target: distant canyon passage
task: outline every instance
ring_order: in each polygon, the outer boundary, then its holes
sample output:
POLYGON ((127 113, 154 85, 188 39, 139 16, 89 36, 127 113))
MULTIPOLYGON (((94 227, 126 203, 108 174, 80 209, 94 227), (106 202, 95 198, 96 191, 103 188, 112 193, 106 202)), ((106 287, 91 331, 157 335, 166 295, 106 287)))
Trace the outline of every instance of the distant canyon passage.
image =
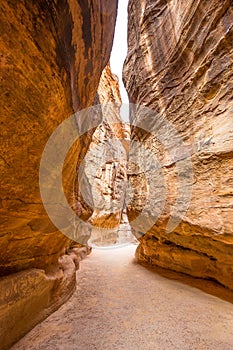
MULTIPOLYGON (((110 245, 132 240, 131 230, 140 242, 136 252, 137 261, 185 273, 191 276, 215 280, 226 288, 233 289, 233 46, 233 9, 231 0, 129 0, 128 15, 128 52, 124 66, 123 75, 130 102, 130 126, 123 124, 120 115, 121 100, 117 77, 113 74, 109 65, 117 12, 117 0, 75 0, 31 1, 2 0, 0 5, 1 55, 1 127, 0 184, 1 188, 0 259, 0 350, 6 350, 37 324, 68 300, 76 288, 76 273, 81 259, 92 251, 86 244, 89 240, 94 245, 110 245), (73 240, 64 235, 48 217, 41 198, 39 183, 39 170, 42 154, 47 142, 58 126, 72 115, 97 105, 99 111, 76 121, 77 130, 88 130, 72 146, 66 156, 62 174, 62 189, 70 206, 82 221, 95 227, 112 229, 111 233, 103 237, 78 221, 74 221, 73 240), (125 158, 114 157, 103 164, 102 151, 107 144, 115 155, 118 150, 113 140, 117 140, 125 151, 125 158), (124 181, 129 184, 128 195, 123 185, 124 181), (106 107, 109 102, 112 107, 109 111, 106 107), (85 158, 88 164, 84 168, 85 158), (112 207, 118 208, 114 213, 112 207)), ((52 161, 42 179, 56 173, 52 161)), ((66 139, 54 151, 54 160, 59 156, 66 139)))

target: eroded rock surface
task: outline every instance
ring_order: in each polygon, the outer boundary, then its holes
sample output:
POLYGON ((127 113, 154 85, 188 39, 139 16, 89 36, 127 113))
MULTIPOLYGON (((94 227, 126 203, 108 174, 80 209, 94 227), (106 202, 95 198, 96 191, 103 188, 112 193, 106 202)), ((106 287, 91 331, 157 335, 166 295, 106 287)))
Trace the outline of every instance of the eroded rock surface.
MULTIPOLYGON (((152 192, 154 207, 139 218, 142 222, 153 216, 151 211, 162 205, 162 213, 143 238, 136 253, 139 260, 199 277, 212 278, 232 289, 233 285, 233 210, 232 206, 233 132, 233 49, 232 45, 233 35, 233 9, 231 1, 183 1, 129 0, 129 23, 128 32, 129 46, 127 59, 124 68, 124 79, 131 102, 148 107, 153 113, 141 113, 140 107, 131 112, 131 120, 140 128, 132 127, 131 142, 140 142, 150 155, 144 173, 135 168, 128 176, 135 190, 135 194, 128 206, 128 214, 131 221, 140 214, 152 192), (151 164, 156 157, 160 165, 159 175, 153 181, 151 164), (169 233, 166 230, 168 221, 172 217, 180 224, 169 233), (186 168, 189 153, 191 157, 192 170, 186 168), (183 215, 179 208, 188 204, 188 211, 183 215), (163 190, 166 191, 165 203, 162 203, 163 190), (190 199, 186 193, 192 189, 190 199), (177 143, 178 135, 183 146, 177 143), (148 178, 152 180, 147 188, 148 178), (179 197, 178 209, 176 201, 179 197), (143 130, 146 125, 148 130, 143 130)), ((139 163, 143 154, 138 151, 137 158, 139 163)))
MULTIPOLYGON (((39 187, 39 166, 42 153, 49 137, 60 123, 78 110, 91 106, 95 99, 101 74, 109 59, 112 43, 116 15, 117 1, 95 1, 89 0, 85 2, 76 0, 66 1, 11 1, 3 0, 0 5, 1 53, 1 154, 0 158, 1 176, 1 193, 0 212, 1 216, 0 239, 1 252, 0 261, 0 276, 7 276, 8 285, 12 285, 13 290, 6 291, 5 277, 1 279, 2 290, 1 323, 0 327, 5 343, 1 342, 2 349, 6 348, 37 322, 67 299, 74 288, 75 278, 75 270, 73 260, 66 253, 74 244, 56 229, 48 218, 41 201, 39 187), (27 319, 18 328, 11 323, 24 314, 25 304, 34 304, 27 319), (10 315, 6 302, 13 305, 14 313, 10 315), (29 292, 25 298, 19 293, 24 293, 23 289, 29 292), (17 289, 14 285, 25 286, 17 289), (12 297, 4 297, 5 292, 12 297), (36 289, 41 284, 41 290, 36 289)), ((87 150, 91 137, 85 137, 73 147, 65 164, 63 181, 67 196, 71 198, 77 158, 87 150)))
POLYGON ((88 231, 83 229, 83 224, 77 221, 77 234, 82 236, 77 240, 82 241, 82 237, 96 245, 109 245, 118 243, 122 243, 124 239, 129 241, 132 237, 129 226, 123 240, 121 224, 126 227, 127 221, 127 217, 123 211, 125 200, 125 193, 127 177, 127 162, 130 138, 128 125, 123 123, 120 114, 121 99, 119 90, 118 79, 111 71, 108 64, 102 74, 98 90, 98 102, 99 102, 103 121, 99 127, 94 131, 88 151, 82 163, 77 170, 77 180, 75 203, 76 210, 78 215, 91 225, 88 231))
POLYGON ((1 344, 0 346, 1 350, 8 349, 10 345, 16 341, 34 326, 53 312, 72 295, 76 288, 76 271, 79 267, 79 263, 85 256, 91 252, 90 248, 77 246, 68 250, 67 253, 60 257, 57 264, 51 265, 47 271, 40 269, 28 269, 0 278, 0 315, 1 323, 0 334, 1 344))

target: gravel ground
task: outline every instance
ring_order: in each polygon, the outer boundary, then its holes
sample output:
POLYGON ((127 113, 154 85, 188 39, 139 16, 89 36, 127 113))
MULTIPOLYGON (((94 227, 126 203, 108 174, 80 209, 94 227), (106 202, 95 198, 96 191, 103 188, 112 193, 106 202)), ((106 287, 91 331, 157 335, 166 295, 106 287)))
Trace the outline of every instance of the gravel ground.
POLYGON ((109 350, 115 349, 126 350, 189 350, 233 350, 233 304, 206 293, 198 289, 171 279, 166 278, 137 264, 134 260, 135 245, 130 245, 125 247, 116 249, 94 249, 92 254, 83 261, 80 269, 77 274, 78 286, 77 290, 71 299, 56 312, 36 327, 12 348, 12 350, 109 350))

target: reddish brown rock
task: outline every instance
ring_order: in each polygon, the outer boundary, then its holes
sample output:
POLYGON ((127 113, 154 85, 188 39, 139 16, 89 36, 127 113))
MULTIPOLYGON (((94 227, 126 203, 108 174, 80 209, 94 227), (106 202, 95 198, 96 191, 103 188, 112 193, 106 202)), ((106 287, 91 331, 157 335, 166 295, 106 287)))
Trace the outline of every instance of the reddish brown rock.
MULTIPOLYGON (((118 78, 112 73, 109 65, 107 65, 102 74, 98 90, 98 101, 101 106, 102 122, 93 133, 88 151, 81 165, 78 170, 76 189, 75 203, 76 213, 92 226, 86 232, 83 228, 83 224, 77 221, 77 235, 80 234, 78 241, 90 239, 91 243, 97 245, 108 245, 120 243, 124 240, 130 240, 132 238, 129 230, 124 234, 124 239, 120 227, 123 222, 123 210, 125 199, 125 189, 127 177, 127 163, 129 140, 129 129, 127 125, 123 123, 120 114, 121 99, 118 82, 118 78)), ((124 225, 126 219, 124 215, 124 225)))
POLYGON ((90 248, 85 247, 77 248, 70 248, 66 255, 60 257, 58 263, 50 266, 49 270, 45 271, 41 269, 28 269, 0 278, 0 312, 1 326, 0 330, 1 350, 8 349, 10 345, 19 339, 23 335, 39 322, 48 316, 53 312, 70 297, 75 290, 76 284, 76 271, 79 267, 80 260, 90 253, 90 248))
MULTIPOLYGON (((233 14, 232 2, 227 0, 219 1, 183 1, 129 0, 128 54, 124 68, 124 80, 131 102, 148 107, 153 112, 143 116, 137 109, 131 116, 132 120, 137 126, 148 126, 147 132, 132 127, 131 141, 139 141, 149 152, 152 164, 155 155, 161 166, 161 175, 153 178, 149 172, 129 174, 130 180, 136 190, 134 197, 128 206, 128 214, 131 221, 141 213, 147 199, 145 193, 150 195, 156 209, 162 199, 162 189, 166 188, 166 198, 162 213, 142 239, 136 254, 139 260, 189 274, 198 277, 211 278, 232 289, 233 285, 233 209, 232 205, 233 133, 233 68, 232 64, 233 14), (189 204, 186 214, 173 209, 180 192, 185 193, 179 199, 179 206, 189 204), (171 216, 181 222, 169 233, 165 230, 171 216), (175 142, 175 138, 168 126, 176 130, 184 146, 183 151, 175 142), (183 186, 190 178, 191 200, 185 195, 186 190, 183 186), (190 153, 193 178, 189 177, 191 171, 184 167, 190 153), (151 183, 145 192, 147 174, 151 183), (148 132, 154 130, 156 136, 160 135, 160 140, 148 132), (167 127, 163 125, 165 120, 167 127)), ((141 217, 141 223, 151 216, 150 212, 141 217)), ((141 154, 137 154, 139 162, 141 154)))
MULTIPOLYGON (((0 235, 1 254, 0 259, 0 274, 7 277, 7 284, 22 283, 29 292, 27 297, 20 296, 20 289, 16 300, 13 291, 10 300, 15 306, 13 314, 9 316, 5 301, 3 287, 3 305, 1 311, 1 328, 7 336, 5 338, 4 349, 16 340, 38 321, 54 310, 68 298, 74 287, 75 279, 75 270, 73 261, 65 254, 72 243, 50 221, 45 211, 41 200, 39 188, 39 165, 43 150, 49 137, 60 123, 78 110, 92 105, 96 95, 101 74, 109 59, 112 44, 116 13, 117 1, 102 0, 98 2, 90 0, 85 2, 76 0, 66 1, 13 1, 3 0, 0 5, 1 57, 1 152, 0 160, 1 176, 0 182, 1 188, 0 211, 1 218, 0 235), (13 319, 17 320, 24 311, 24 305, 29 302, 33 303, 30 317, 26 318, 25 324, 18 327, 12 326, 13 319), (43 284, 41 291, 31 285, 38 285, 43 284)), ((70 198, 72 189, 77 157, 84 151, 81 142, 73 147, 64 167, 64 184, 70 198)), ((1 281, 5 287, 4 276, 1 281)), ((85 145, 88 147, 88 138, 85 145)))

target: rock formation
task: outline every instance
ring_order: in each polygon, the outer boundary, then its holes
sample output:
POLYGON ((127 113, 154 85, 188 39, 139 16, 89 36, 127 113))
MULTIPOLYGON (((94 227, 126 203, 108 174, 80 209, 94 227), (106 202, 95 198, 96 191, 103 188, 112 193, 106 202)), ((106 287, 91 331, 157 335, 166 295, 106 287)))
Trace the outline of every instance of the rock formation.
POLYGON ((145 149, 136 155, 138 163, 142 162, 142 154, 148 153, 149 157, 143 173, 131 165, 129 179, 136 192, 128 203, 128 215, 131 222, 137 217, 141 219, 137 227, 140 232, 140 224, 152 217, 151 210, 162 207, 161 215, 156 216, 148 231, 141 239, 136 255, 140 261, 189 274, 197 277, 214 279, 233 290, 233 213, 232 209, 233 129, 233 26, 233 11, 232 2, 228 0, 189 1, 129 0, 128 53, 124 68, 124 80, 131 103, 137 104, 131 108, 131 121, 134 125, 131 131, 132 144, 138 141, 145 149), (144 214, 143 209, 150 198, 155 208, 150 207, 144 214), (153 163, 157 170, 158 177, 153 171, 153 163), (138 106, 144 106, 149 108, 144 110, 138 106), (155 166, 155 159, 159 162, 155 166))
MULTIPOLYGON (((44 209, 39 192, 39 168, 42 152, 50 135, 61 122, 78 110, 91 106, 95 100, 101 74, 109 59, 112 44, 117 5, 117 1, 81 1, 77 0, 65 1, 26 1, 4 0, 0 3, 1 53, 1 154, 0 158, 1 176, 1 193, 0 212, 1 216, 0 237, 1 254, 0 259, 1 288, 0 327, 1 349, 5 349, 38 322, 62 304, 72 292, 75 286, 75 270, 78 264, 80 253, 72 242, 54 227, 44 209)), ((72 186, 75 175, 76 161, 87 151, 92 135, 88 135, 73 147, 64 167, 64 184, 67 196, 71 197, 72 186)))
POLYGON ((102 122, 93 133, 90 145, 87 153, 82 163, 77 170, 78 177, 74 207, 76 207, 77 214, 82 217, 82 212, 85 212, 84 220, 91 224, 89 231, 85 232, 82 224, 82 229, 77 224, 77 235, 80 234, 78 241, 82 241, 82 236, 92 244, 97 245, 111 245, 132 239, 129 226, 124 234, 120 228, 121 223, 127 226, 127 217, 123 211, 125 199, 125 191, 127 176, 127 162, 129 143, 129 129, 128 125, 123 123, 120 116, 121 99, 119 90, 118 79, 111 71, 108 64, 102 74, 98 90, 98 101, 101 106, 102 122))

